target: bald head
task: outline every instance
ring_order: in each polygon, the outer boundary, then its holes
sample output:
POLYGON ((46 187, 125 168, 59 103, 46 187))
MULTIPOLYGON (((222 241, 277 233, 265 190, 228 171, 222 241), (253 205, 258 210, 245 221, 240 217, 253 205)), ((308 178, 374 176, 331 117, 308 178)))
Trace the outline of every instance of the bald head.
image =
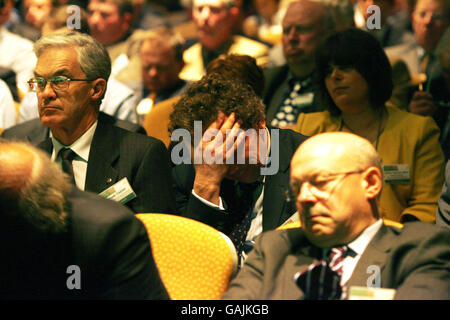
POLYGON ((310 74, 314 68, 314 56, 318 47, 329 31, 334 30, 334 19, 329 7, 323 3, 315 1, 301 0, 289 4, 282 22, 283 31, 282 36, 283 52, 290 69, 297 77, 302 78, 310 74))
POLYGON ((324 170, 334 172, 353 170, 361 170, 371 166, 377 167, 381 172, 381 161, 375 149, 369 141, 356 135, 345 132, 332 132, 328 133, 323 133, 312 137, 303 143, 298 149, 294 155, 290 166, 293 168, 309 164, 324 170))
POLYGON ((291 184, 304 233, 311 242, 320 247, 331 247, 348 243, 352 241, 369 226, 376 222, 379 217, 377 198, 381 191, 382 183, 381 164, 375 149, 368 141, 356 135, 342 132, 320 134, 310 138, 301 145, 296 152, 291 162, 291 184))
POLYGON ((32 177, 36 162, 35 159, 36 155, 28 149, 23 144, 17 143, 11 143, 5 142, 0 144, 0 192, 6 196, 16 197, 23 191, 30 182, 32 177))
POLYGON ((52 162, 44 152, 27 143, 21 142, 12 142, 0 139, 0 211, 5 219, 13 225, 26 225, 37 231, 47 233, 58 233, 66 230, 68 212, 66 198, 71 188, 69 178, 63 173, 58 164, 52 162))

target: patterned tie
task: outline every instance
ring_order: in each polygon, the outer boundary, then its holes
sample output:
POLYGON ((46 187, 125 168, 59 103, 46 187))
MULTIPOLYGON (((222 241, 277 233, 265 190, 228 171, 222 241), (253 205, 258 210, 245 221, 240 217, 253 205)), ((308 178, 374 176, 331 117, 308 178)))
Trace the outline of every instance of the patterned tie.
POLYGON ((72 162, 76 155, 76 154, 72 149, 68 148, 63 148, 59 151, 58 155, 61 159, 61 164, 63 171, 67 174, 68 174, 71 179, 72 184, 76 185, 75 184, 74 174, 73 169, 72 162))
POLYGON ((311 108, 313 100, 312 85, 311 87, 312 81, 311 77, 310 77, 302 81, 296 80, 291 79, 290 83, 292 83, 290 86, 291 90, 287 94, 284 99, 281 106, 271 122, 271 125, 277 127, 283 127, 289 124, 295 124, 300 113, 301 112, 312 112, 311 108))
POLYGON ((256 194, 260 188, 257 188, 262 184, 259 182, 248 184, 236 182, 234 186, 234 199, 227 203, 229 206, 229 211, 234 215, 234 219, 229 236, 235 246, 240 261, 242 252, 245 248, 245 242, 251 223, 253 216, 253 208, 255 201, 256 194))
POLYGON ((333 248, 330 252, 328 261, 325 260, 321 260, 311 265, 305 270, 296 274, 294 278, 295 282, 305 294, 305 300, 332 300, 341 299, 343 296, 343 291, 340 282, 342 273, 343 261, 348 251, 348 247, 344 246, 342 247, 333 248))

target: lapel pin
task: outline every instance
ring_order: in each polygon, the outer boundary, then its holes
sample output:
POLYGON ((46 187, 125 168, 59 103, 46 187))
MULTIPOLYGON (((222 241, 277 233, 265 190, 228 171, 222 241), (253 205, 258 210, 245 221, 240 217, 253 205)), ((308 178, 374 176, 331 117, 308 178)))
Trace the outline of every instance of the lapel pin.
POLYGON ((112 182, 112 178, 107 178, 106 181, 107 183, 111 183, 112 182))

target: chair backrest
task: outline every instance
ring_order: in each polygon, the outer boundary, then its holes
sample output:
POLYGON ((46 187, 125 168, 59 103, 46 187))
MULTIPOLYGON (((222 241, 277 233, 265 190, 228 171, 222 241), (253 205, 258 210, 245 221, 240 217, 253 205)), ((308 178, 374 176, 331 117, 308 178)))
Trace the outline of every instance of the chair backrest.
POLYGON ((170 123, 170 116, 173 111, 175 104, 179 101, 181 97, 177 96, 163 101, 159 103, 155 104, 150 112, 146 114, 143 125, 148 135, 159 139, 168 147, 171 141, 170 135, 168 131, 169 121, 170 123))
POLYGON ((152 251, 162 280, 172 300, 219 300, 227 288, 230 279, 237 270, 237 255, 233 244, 227 236, 215 229, 198 221, 174 215, 166 214, 149 213, 135 215, 145 224, 151 243, 152 251))

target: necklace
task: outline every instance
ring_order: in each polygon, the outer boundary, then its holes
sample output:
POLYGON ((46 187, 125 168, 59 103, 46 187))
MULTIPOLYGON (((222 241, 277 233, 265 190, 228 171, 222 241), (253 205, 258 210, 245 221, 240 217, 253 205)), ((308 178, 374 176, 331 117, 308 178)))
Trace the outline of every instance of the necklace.
MULTIPOLYGON (((375 148, 377 151, 379 140, 379 138, 381 134, 382 129, 383 117, 384 111, 382 110, 378 118, 378 125, 376 139, 375 144, 375 148)), ((357 135, 362 136, 356 132, 356 131, 349 127, 347 123, 342 119, 340 126, 339 131, 343 131, 342 130, 345 124, 345 127, 351 132, 357 135)))

